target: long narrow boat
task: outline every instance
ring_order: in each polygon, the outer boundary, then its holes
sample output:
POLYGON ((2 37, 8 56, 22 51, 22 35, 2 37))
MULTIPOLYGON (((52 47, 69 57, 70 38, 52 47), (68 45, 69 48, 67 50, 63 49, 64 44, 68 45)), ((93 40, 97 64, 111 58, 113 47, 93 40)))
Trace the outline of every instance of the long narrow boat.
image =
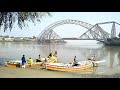
POLYGON ((90 61, 82 61, 78 63, 80 64, 76 66, 72 66, 72 64, 56 63, 46 63, 46 67, 45 68, 49 70, 62 71, 71 71, 69 72, 76 71, 84 71, 93 72, 93 69, 90 69, 93 67, 93 63, 90 61))
MULTIPOLYGON (((22 65, 20 60, 14 60, 10 61, 7 61, 5 62, 7 67, 14 68, 22 68, 22 65)), ((26 62, 26 67, 24 68, 40 68, 40 67, 42 63, 43 62, 33 62, 33 64, 31 65, 27 63, 26 62)))

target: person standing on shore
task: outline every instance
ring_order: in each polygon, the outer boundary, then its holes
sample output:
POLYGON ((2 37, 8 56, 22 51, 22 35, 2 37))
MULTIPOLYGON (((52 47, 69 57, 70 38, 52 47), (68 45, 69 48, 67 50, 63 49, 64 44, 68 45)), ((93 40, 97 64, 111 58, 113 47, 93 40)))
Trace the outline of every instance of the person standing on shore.
POLYGON ((22 68, 25 68, 26 64, 25 56, 24 54, 21 60, 22 60, 22 68))

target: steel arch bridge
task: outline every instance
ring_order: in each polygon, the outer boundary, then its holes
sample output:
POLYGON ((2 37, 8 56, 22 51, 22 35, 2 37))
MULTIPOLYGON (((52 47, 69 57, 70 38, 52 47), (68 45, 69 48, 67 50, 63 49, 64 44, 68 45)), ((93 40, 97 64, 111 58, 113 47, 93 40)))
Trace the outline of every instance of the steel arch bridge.
POLYGON ((81 26, 87 29, 87 31, 83 34, 77 38, 73 39, 72 38, 66 39, 69 40, 96 40, 100 41, 98 40, 104 40, 104 42, 107 38, 114 37, 116 36, 115 25, 116 22, 113 21, 111 22, 98 23, 94 25, 92 25, 88 23, 82 21, 76 20, 66 19, 68 20, 64 20, 58 21, 52 24, 47 27, 41 32, 37 38, 38 41, 40 42, 44 42, 53 40, 67 40, 65 39, 61 38, 55 31, 52 30, 58 26, 65 24, 73 24, 81 26), (100 24, 106 24, 109 23, 113 23, 111 31, 111 34, 110 34, 104 30, 100 27, 100 24))

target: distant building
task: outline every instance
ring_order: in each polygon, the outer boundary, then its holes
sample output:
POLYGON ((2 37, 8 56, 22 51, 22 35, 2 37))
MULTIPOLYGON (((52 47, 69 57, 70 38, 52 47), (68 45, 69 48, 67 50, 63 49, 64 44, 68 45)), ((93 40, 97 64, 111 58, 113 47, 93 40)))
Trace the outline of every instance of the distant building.
POLYGON ((35 36, 33 37, 15 37, 11 36, 10 38, 7 34, 7 36, 0 36, 0 41, 37 41, 35 36))
POLYGON ((13 38, 7 37, 5 37, 4 40, 7 41, 14 41, 14 36, 13 38))
POLYGON ((23 41, 25 39, 22 37, 15 37, 15 41, 23 41))
POLYGON ((37 38, 28 37, 24 37, 24 40, 29 41, 35 41, 36 39, 37 38))
POLYGON ((24 40, 30 40, 32 38, 30 37, 24 37, 24 40))

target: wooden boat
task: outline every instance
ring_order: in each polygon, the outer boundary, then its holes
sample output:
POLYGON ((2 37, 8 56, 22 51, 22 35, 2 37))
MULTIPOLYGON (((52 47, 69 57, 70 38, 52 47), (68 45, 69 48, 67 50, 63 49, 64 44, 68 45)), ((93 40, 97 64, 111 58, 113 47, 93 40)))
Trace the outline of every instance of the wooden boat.
POLYGON ((76 71, 82 71, 93 72, 93 69, 89 69, 93 67, 93 63, 90 61, 82 61, 80 62, 79 62, 77 66, 72 66, 72 64, 56 63, 46 63, 46 67, 45 68, 49 70, 63 71, 71 71, 69 72, 76 71))
MULTIPOLYGON (((7 61, 5 62, 7 67, 14 68, 22 68, 22 64, 21 60, 14 60, 10 61, 7 61)), ((26 67, 24 68, 40 68, 40 67, 42 63, 43 62, 33 62, 33 64, 31 65, 28 63, 26 63, 26 67)))

